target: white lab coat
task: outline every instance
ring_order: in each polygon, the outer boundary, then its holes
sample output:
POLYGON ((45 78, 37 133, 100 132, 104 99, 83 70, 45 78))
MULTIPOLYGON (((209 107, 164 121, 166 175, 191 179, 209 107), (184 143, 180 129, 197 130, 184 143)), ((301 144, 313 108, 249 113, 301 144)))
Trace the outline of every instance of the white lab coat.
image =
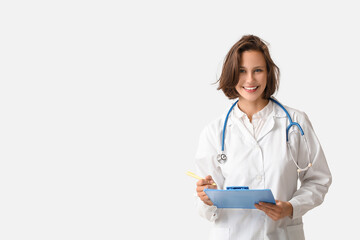
MULTIPOLYGON (((302 217, 306 212, 322 203, 331 183, 332 179, 323 151, 310 122, 306 114, 294 109, 285 106, 293 120, 301 125, 307 139, 310 150, 310 155, 313 166, 305 172, 298 174, 296 166, 292 160, 286 146, 286 131, 289 121, 285 113, 277 104, 273 104, 273 111, 267 119, 259 134, 258 140, 255 140, 240 120, 234 117, 234 111, 230 112, 226 130, 225 149, 228 159, 225 164, 218 164, 217 155, 221 149, 221 141, 225 115, 207 125, 201 134, 195 160, 196 170, 201 176, 211 175, 216 183, 219 189, 224 189, 228 186, 247 186, 251 189, 271 189, 276 200, 289 201, 293 207, 293 216, 274 221, 263 212, 256 209, 218 209, 214 206, 207 206, 197 197, 197 205, 200 215, 213 223, 210 239, 218 240, 259 239, 272 239, 276 240, 289 239, 299 240, 304 239, 302 217), (298 179, 302 185, 298 188, 298 179)), ((291 127, 290 142, 294 151, 293 155, 299 166, 303 168, 309 164, 308 153, 302 140, 300 134, 292 131, 300 131, 295 127, 291 127)))

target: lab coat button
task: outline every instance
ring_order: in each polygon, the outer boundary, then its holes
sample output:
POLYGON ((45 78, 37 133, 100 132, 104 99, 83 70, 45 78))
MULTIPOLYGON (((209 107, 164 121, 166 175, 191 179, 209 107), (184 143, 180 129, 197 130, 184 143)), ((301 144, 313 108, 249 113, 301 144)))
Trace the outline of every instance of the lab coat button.
POLYGON ((257 180, 261 181, 262 180, 262 176, 260 175, 258 175, 257 178, 257 180))

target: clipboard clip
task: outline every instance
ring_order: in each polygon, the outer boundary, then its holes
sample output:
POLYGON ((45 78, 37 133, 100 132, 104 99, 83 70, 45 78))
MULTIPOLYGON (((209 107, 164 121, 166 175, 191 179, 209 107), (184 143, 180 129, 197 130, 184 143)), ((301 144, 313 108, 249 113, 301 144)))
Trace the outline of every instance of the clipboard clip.
POLYGON ((249 187, 247 186, 230 186, 225 188, 227 189, 225 190, 249 190, 249 187))

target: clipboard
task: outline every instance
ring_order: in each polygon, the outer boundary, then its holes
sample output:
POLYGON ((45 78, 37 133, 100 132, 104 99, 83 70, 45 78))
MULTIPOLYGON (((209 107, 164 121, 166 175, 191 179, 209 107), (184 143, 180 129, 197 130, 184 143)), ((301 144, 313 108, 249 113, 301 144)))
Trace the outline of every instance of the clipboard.
POLYGON ((225 190, 211 189, 204 189, 204 192, 208 195, 210 199, 217 208, 229 208, 252 209, 256 209, 254 205, 255 203, 264 202, 271 203, 275 204, 275 200, 273 195, 270 189, 251 189, 251 190, 247 187, 243 187, 229 187, 225 190))

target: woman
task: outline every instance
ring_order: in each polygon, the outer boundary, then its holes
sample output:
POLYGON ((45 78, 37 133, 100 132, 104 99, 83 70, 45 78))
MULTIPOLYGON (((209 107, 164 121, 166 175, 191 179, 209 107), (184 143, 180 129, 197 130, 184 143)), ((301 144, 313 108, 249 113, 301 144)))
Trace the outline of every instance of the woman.
POLYGON ((306 113, 288 107, 282 108, 272 96, 278 87, 279 75, 279 70, 272 60, 266 44, 258 37, 251 35, 242 37, 230 50, 226 57, 219 81, 219 87, 229 99, 238 99, 237 104, 230 110, 226 121, 226 114, 208 125, 201 134, 195 162, 198 173, 207 177, 197 182, 198 207, 200 215, 214 223, 210 236, 213 239, 304 239, 302 217, 306 212, 322 203, 331 183, 331 175, 323 151, 306 113), (264 203, 255 204, 256 209, 219 209, 215 206, 204 192, 205 188, 226 189, 227 186, 247 186, 251 189, 271 189, 276 200, 276 204, 264 203), (287 132, 290 121, 299 123, 299 127, 292 125, 287 132), (227 154, 222 160, 220 153, 227 154), (302 185, 298 188, 298 178, 302 185), (303 130, 304 136, 300 135, 303 130))

